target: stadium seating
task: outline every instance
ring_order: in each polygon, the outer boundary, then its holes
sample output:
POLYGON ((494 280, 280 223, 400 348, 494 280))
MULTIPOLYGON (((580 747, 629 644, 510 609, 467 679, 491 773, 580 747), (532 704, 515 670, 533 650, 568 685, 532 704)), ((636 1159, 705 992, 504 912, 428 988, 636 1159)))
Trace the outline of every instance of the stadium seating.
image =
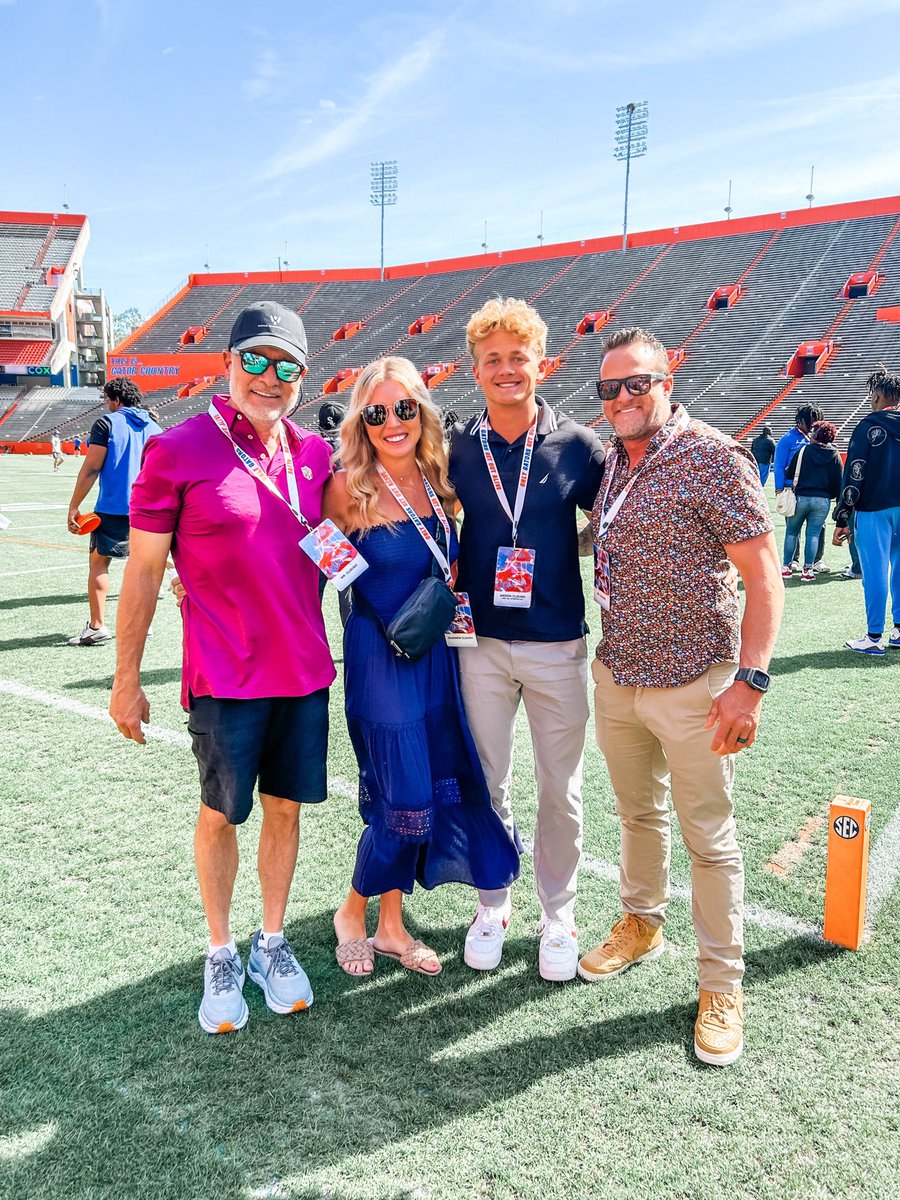
MULTIPOLYGON (((577 333, 585 313, 611 308, 610 329, 638 323, 654 331, 672 351, 684 350, 676 372, 676 395, 693 414, 732 434, 743 434, 765 418, 777 436, 792 424, 795 406, 807 400, 819 403, 839 428, 842 449, 864 403, 862 381, 879 359, 900 366, 900 326, 875 322, 875 308, 900 302, 900 205, 872 203, 865 215, 846 205, 839 218, 780 223, 777 219, 713 226, 709 235, 680 240, 677 232, 622 250, 541 247, 522 261, 509 262, 497 255, 422 268, 423 272, 384 280, 305 277, 268 282, 252 275, 193 277, 187 292, 125 342, 128 355, 163 355, 181 364, 180 385, 147 393, 165 427, 205 408, 217 382, 208 379, 210 360, 191 377, 191 355, 215 355, 225 348, 234 316, 253 300, 274 299, 301 313, 309 338, 310 369, 297 419, 314 428, 324 385, 339 372, 391 352, 407 355, 422 369, 435 362, 455 363, 458 369, 432 390, 437 404, 466 416, 481 409, 481 396, 472 376, 464 336, 468 316, 492 295, 519 295, 534 302, 549 325, 548 354, 560 357, 560 364, 540 389, 550 402, 584 423, 601 421, 594 385, 603 333, 577 333), (822 374, 791 380, 783 372, 801 341, 835 339, 835 353, 822 374), (850 274, 876 269, 885 276, 877 295, 848 300, 842 294, 850 274), (709 295, 724 284, 741 284, 740 303, 709 310, 709 295), (210 329, 199 342, 181 346, 180 339, 192 325, 210 329), (351 339, 334 341, 333 332, 347 322, 363 322, 351 339), (411 334, 409 328, 425 313, 440 317, 426 332, 411 334), (178 396, 195 382, 194 394, 178 396)), ((32 226, 0 234, 0 265, 5 237, 23 265, 42 249, 32 226)), ((44 437, 51 423, 84 426, 90 413, 63 416, 72 409, 61 403, 31 436, 44 437)), ((74 231, 59 228, 42 252, 45 266, 64 255, 74 231)), ((34 280, 28 287, 36 295, 44 285, 34 280)))

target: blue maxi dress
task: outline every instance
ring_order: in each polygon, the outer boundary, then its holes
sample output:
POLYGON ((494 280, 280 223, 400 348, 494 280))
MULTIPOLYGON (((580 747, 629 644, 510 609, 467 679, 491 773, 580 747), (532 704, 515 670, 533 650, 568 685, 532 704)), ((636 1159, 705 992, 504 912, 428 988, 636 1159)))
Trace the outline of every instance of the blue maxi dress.
MULTIPOLYGON (((415 882, 428 889, 450 881, 490 890, 508 886, 518 874, 520 847, 513 842, 493 807, 463 707, 456 650, 440 640, 425 657, 413 663, 398 658, 390 647, 377 617, 387 624, 431 569, 432 554, 412 521, 406 520, 349 535, 370 565, 354 584, 354 604, 344 632, 345 707, 349 732, 359 766, 359 808, 365 827, 359 843, 352 887, 364 897, 398 889, 411 894, 415 882)), ((432 537, 436 535, 437 517, 423 518, 432 537)), ((457 554, 455 531, 451 531, 451 561, 457 554)))

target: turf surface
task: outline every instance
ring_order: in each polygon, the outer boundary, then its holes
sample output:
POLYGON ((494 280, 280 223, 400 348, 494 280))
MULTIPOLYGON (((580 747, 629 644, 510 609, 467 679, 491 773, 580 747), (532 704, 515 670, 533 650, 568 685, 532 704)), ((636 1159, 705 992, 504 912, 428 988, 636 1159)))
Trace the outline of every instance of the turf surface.
MULTIPOLYGON (((673 899, 664 958, 600 986, 543 984, 530 932, 538 917, 530 860, 525 860, 503 967, 482 977, 464 968, 459 953, 473 898, 459 886, 415 895, 408 905, 410 926, 437 948, 445 967, 438 980, 411 974, 382 958, 371 981, 348 980, 334 964, 331 916, 348 884, 359 826, 353 794, 354 766, 336 684, 332 698, 331 799, 303 812, 300 857, 286 929, 314 983, 315 1006, 296 1017, 275 1017, 249 982, 250 1024, 239 1036, 209 1038, 196 1023, 205 934, 189 850, 198 796, 194 761, 179 737, 135 748, 104 723, 115 645, 75 649, 64 643, 85 621, 86 542, 63 529, 76 464, 53 476, 48 459, 0 458, 0 506, 14 524, 0 536, 0 933, 0 1197, 72 1200, 289 1197, 374 1200, 541 1197, 870 1197, 895 1195, 900 1184, 898 889, 870 916, 871 936, 859 954, 840 951, 804 931, 822 921, 826 829, 819 826, 795 868, 778 878, 764 864, 839 792, 873 800, 873 849, 897 810, 900 653, 873 661, 841 650, 843 640, 864 630, 861 586, 830 575, 809 586, 792 581, 759 743, 739 760, 736 805, 755 920, 747 923, 747 1031, 745 1056, 726 1071, 704 1068, 692 1056, 696 950, 687 903, 673 899)), ((581 874, 580 943, 592 946, 619 913, 608 866, 617 860, 618 828, 605 769, 588 730, 585 851, 602 869, 581 874)), ((165 599, 158 608, 144 666, 154 726, 183 736, 185 721, 178 704, 180 641, 178 611, 165 599)), ((252 862, 259 819, 245 826, 233 922, 243 952, 260 910, 252 862)), ((515 794, 523 834, 531 830, 535 798, 525 721, 519 729, 515 794)), ((688 861, 676 837, 672 877, 688 884, 688 861)), ((326 609, 336 657, 341 651, 331 589, 326 609)), ((114 563, 110 623, 114 624, 120 568, 114 563)), ((828 551, 833 567, 845 565, 844 551, 828 551)))

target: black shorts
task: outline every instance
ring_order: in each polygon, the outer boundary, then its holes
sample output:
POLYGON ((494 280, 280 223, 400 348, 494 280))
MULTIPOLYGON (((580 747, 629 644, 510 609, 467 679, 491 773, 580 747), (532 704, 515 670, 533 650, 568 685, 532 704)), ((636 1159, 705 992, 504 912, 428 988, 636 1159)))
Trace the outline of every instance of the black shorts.
POLYGON ((262 699, 225 699, 191 696, 188 727, 199 768, 202 803, 224 815, 233 826, 245 822, 252 810, 254 788, 258 781, 259 792, 301 803, 319 803, 327 797, 326 766, 328 731, 328 688, 304 696, 262 699))
POLYGON ((128 515, 96 513, 100 518, 100 525, 90 534, 90 549, 105 557, 116 558, 124 558, 129 556, 129 546, 130 524, 128 515))

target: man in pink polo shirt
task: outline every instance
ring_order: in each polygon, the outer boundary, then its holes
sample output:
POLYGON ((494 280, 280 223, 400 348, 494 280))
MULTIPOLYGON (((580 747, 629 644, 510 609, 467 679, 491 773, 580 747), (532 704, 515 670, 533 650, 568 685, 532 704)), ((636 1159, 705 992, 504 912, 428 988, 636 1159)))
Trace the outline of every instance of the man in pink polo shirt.
POLYGON ((238 863, 236 826, 248 818, 257 782, 263 812, 258 861, 263 907, 261 928, 253 934, 247 970, 274 1012, 293 1013, 313 1003, 309 982, 282 930, 297 854, 300 805, 325 799, 329 686, 335 677, 318 598, 318 570, 297 543, 321 520, 322 491, 330 473, 328 443, 284 419, 296 405, 307 360, 307 341, 301 318, 276 303, 262 302, 245 309, 235 321, 224 360, 230 395, 213 397, 209 409, 149 441, 131 499, 131 553, 120 596, 117 667, 109 711, 124 736, 142 744, 150 707, 140 683, 141 657, 169 553, 185 589, 182 697, 200 773, 201 802, 195 837, 195 861, 210 937, 199 1023, 210 1034, 242 1029, 250 1015, 242 993, 246 974, 230 930, 229 912, 238 863))

